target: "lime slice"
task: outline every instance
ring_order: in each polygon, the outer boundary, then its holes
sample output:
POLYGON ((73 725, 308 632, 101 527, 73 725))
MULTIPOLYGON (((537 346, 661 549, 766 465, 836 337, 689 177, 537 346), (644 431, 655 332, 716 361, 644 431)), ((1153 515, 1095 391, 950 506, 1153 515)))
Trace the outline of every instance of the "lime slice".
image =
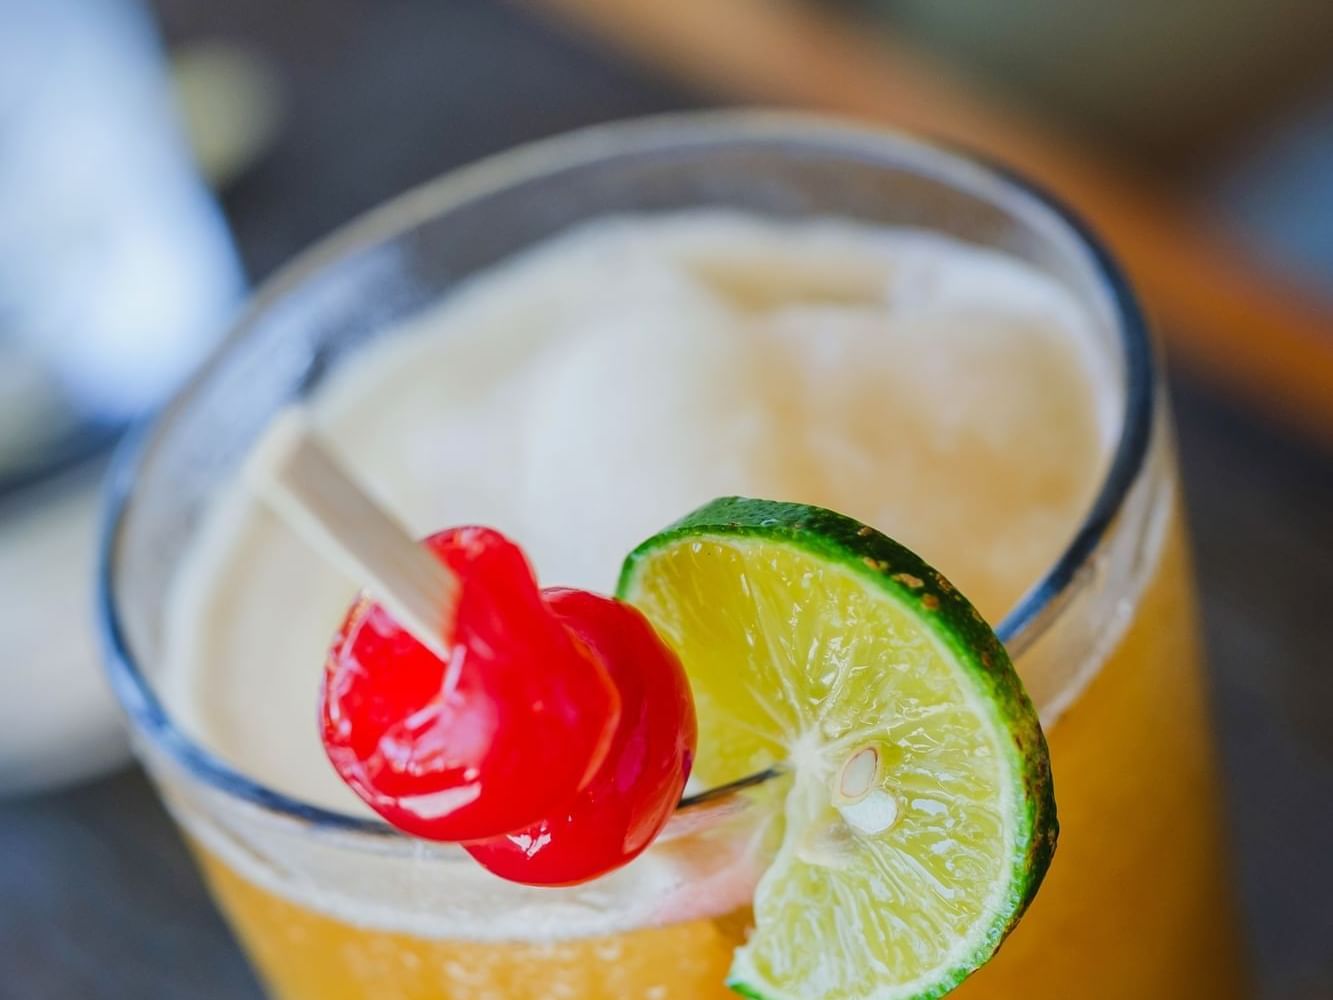
POLYGON ((886 536, 845 516, 811 506, 732 498, 712 502, 638 547, 625 562, 618 594, 641 608, 682 658, 694 689, 700 729, 695 773, 707 786, 727 782, 784 760, 790 781, 781 846, 755 890, 755 932, 735 956, 728 984, 745 995, 766 1000, 893 1000, 942 997, 993 954, 1036 893, 1054 850, 1057 828, 1047 748, 1035 712, 999 640, 969 603, 935 570, 886 536))

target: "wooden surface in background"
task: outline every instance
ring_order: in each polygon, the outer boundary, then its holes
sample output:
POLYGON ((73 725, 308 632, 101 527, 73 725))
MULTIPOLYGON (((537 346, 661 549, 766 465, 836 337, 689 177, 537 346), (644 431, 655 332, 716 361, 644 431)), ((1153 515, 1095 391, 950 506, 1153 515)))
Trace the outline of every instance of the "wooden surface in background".
MULTIPOLYGON (((1333 466, 1304 444, 1280 434, 1189 381, 1177 386, 1176 397, 1188 506, 1195 533, 1204 617, 1240 888, 1265 999, 1333 999, 1333 861, 1333 672, 1328 669, 1327 604, 1333 585, 1333 466)), ((290 87, 292 124, 271 159, 228 196, 226 207, 251 272, 258 277, 348 217, 445 169, 528 138, 608 119, 689 107, 702 99, 486 0, 328 0, 302 5, 259 0, 157 0, 173 36, 247 38, 278 62, 290 87)), ((73 790, 0 805, 0 1000, 259 1000, 260 989, 207 896, 176 832, 140 773, 133 771, 73 790)))
POLYGON ((959 84, 920 53, 896 43, 882 26, 856 23, 799 0, 526 0, 532 7, 550 12, 704 91, 726 99, 820 110, 891 125, 975 149, 1013 167, 1045 186, 1087 218, 1123 261, 1174 355, 1207 379, 1333 444, 1333 298, 1324 301, 1258 265, 1235 234, 1224 231, 1178 194, 1165 194, 1124 168, 1090 156, 1025 117, 959 84))

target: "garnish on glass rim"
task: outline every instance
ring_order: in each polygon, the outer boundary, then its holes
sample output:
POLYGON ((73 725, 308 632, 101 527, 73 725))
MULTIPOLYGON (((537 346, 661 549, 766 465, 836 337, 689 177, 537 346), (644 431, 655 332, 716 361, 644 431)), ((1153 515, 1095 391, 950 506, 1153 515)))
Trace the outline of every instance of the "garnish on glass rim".
POLYGON ((644 543, 626 559, 618 593, 623 602, 577 590, 539 589, 521 549, 489 527, 452 528, 418 543, 372 501, 318 444, 301 417, 281 419, 251 462, 251 480, 315 545, 369 586, 350 611, 327 659, 322 714, 325 749, 342 778, 389 822, 421 836, 460 841, 477 861, 506 878, 541 885, 571 884, 603 874, 644 850, 672 813, 693 761, 696 726, 688 670, 707 752, 696 768, 705 783, 720 786, 780 761, 787 787, 781 845, 755 890, 755 933, 737 953, 729 982, 741 993, 770 1000, 922 1000, 941 996, 990 958, 1036 894, 1052 855, 1057 831, 1048 752, 1034 711, 999 640, 967 601, 937 571, 874 529, 820 507, 733 498, 713 502, 644 543))

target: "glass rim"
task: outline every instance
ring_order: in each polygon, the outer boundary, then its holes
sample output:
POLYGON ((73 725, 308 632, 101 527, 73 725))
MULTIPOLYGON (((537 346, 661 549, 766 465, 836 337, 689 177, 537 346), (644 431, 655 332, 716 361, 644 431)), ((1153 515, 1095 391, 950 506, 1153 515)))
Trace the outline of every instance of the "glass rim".
MULTIPOLYGON (((111 686, 134 727, 190 775, 220 791, 272 813, 324 829, 387 838, 413 839, 379 818, 358 816, 316 805, 274 789, 234 768, 177 726, 136 661, 123 626, 114 580, 120 534, 134 498, 139 469, 150 457, 156 439, 170 427, 174 413, 186 405, 227 351, 270 305, 333 262, 483 196, 560 169, 574 168, 618 155, 750 141, 803 144, 832 153, 858 153, 887 164, 921 170, 978 195, 999 188, 1061 227, 1083 253, 1107 300, 1124 368, 1124 400, 1118 438, 1093 502, 1059 557, 1016 603, 995 629, 1014 659, 1037 637, 1114 521, 1147 459, 1157 398, 1158 366, 1144 314, 1120 266, 1076 212, 1032 181, 974 151, 888 127, 799 112, 742 110, 671 113, 601 124, 530 142, 450 171, 405 192, 349 221, 295 256, 261 284, 219 345, 158 413, 135 424, 118 447, 107 476, 96 573, 96 617, 111 686)), ((681 799, 676 813, 706 806, 771 778, 781 770, 775 767, 681 799)))

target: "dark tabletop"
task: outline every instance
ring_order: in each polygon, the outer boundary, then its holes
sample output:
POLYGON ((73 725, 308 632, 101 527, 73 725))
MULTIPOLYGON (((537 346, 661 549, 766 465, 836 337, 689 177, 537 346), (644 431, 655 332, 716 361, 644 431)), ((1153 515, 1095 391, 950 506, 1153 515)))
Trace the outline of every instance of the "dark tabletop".
MULTIPOLYGON (((1271 427, 1175 372, 1175 405, 1194 533, 1237 873, 1254 959, 1267 997, 1301 1000, 1333 998, 1333 676, 1325 631, 1333 627, 1333 460, 1271 427)), ((158 0, 169 38, 233 37, 258 46, 280 66, 289 98, 290 122, 275 153, 227 194, 225 204, 252 275, 260 278, 298 249, 365 208, 452 166, 521 141, 597 121, 706 103, 511 7, 473 0, 158 0)), ((139 771, 129 771, 77 789, 0 805, 0 999, 12 1000, 156 1000, 160 998, 256 998, 258 987, 212 906, 162 809, 139 771)))

